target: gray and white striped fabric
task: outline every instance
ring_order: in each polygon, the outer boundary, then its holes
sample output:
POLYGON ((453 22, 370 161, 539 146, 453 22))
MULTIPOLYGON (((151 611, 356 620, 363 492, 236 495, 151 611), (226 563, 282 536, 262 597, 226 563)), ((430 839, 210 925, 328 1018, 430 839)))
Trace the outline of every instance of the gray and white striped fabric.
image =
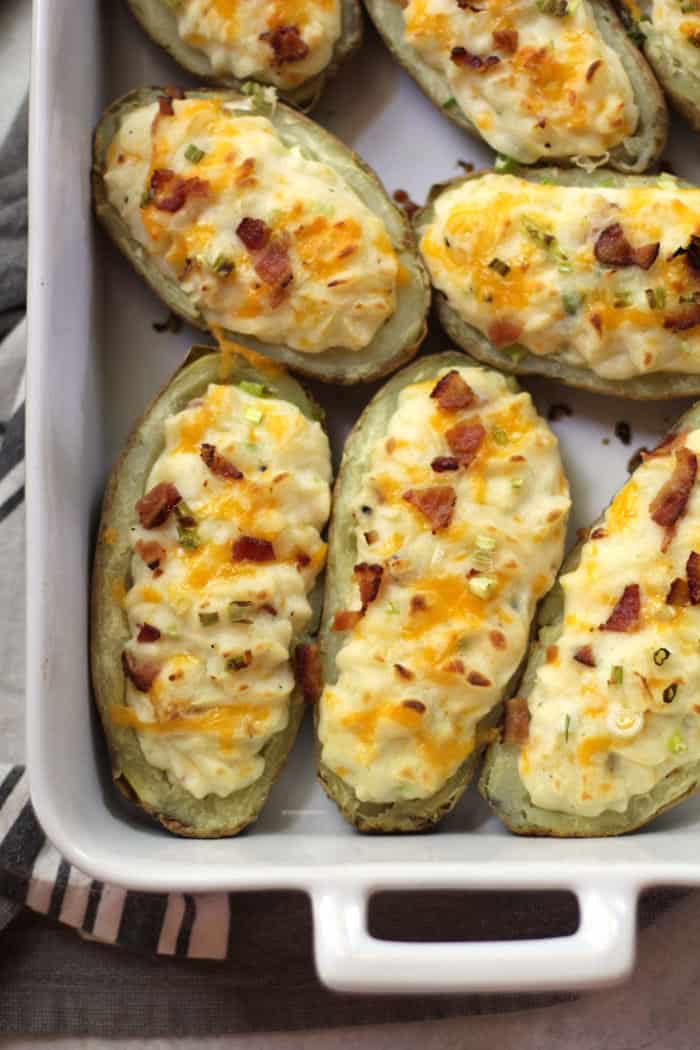
POLYGON ((87 937, 141 951, 169 956, 205 959, 225 959, 231 954, 231 900, 228 894, 148 894, 131 892, 90 878, 64 860, 46 838, 34 814, 29 797, 27 778, 23 766, 0 766, 0 928, 12 919, 22 905, 74 928, 87 937))

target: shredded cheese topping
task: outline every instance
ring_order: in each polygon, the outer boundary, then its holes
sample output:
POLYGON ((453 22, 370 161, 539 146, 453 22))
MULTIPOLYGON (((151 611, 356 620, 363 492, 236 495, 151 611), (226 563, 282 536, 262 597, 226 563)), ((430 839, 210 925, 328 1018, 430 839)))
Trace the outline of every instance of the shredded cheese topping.
POLYGON ((370 563, 382 572, 380 590, 347 636, 337 656, 338 680, 326 686, 320 701, 319 733, 324 763, 352 787, 361 801, 387 802, 428 797, 437 791, 475 749, 478 723, 496 703, 523 656, 536 601, 550 588, 561 557, 569 500, 555 437, 536 413, 528 394, 513 392, 502 375, 464 366, 457 371, 477 395, 473 405, 456 413, 443 410, 431 394, 437 379, 405 387, 383 438, 374 445, 367 477, 353 501, 358 563, 370 563), (485 427, 484 440, 469 467, 437 471, 435 458, 451 456, 445 434, 461 422, 485 427), (404 494, 438 486, 450 487, 455 496, 450 525, 432 532, 431 521, 404 494))
POLYGON ((542 356, 552 355, 572 365, 584 365, 605 379, 623 379, 655 372, 700 372, 700 243, 692 240, 700 235, 700 190, 680 188, 670 176, 660 176, 657 184, 591 188, 532 183, 514 176, 490 174, 462 183, 436 199, 434 219, 423 234, 420 247, 435 286, 444 293, 453 309, 500 348, 518 355, 525 349, 542 356), (657 247, 655 259, 647 268, 629 263, 615 265, 599 261, 601 235, 617 225, 632 249, 657 247))
POLYGON ((133 527, 132 581, 124 600, 132 635, 125 652, 136 668, 158 669, 146 692, 127 679, 126 706, 113 708, 115 722, 136 728, 144 758, 199 800, 210 793, 224 797, 258 780, 264 769, 263 749, 272 736, 286 728, 294 679, 289 653, 312 616, 308 595, 325 561, 325 543, 319 538, 329 513, 331 469, 328 442, 320 424, 309 420, 290 402, 249 393, 230 385, 210 385, 205 395, 165 421, 165 448, 150 472, 145 491, 163 482, 174 483, 195 525, 184 528, 174 510, 159 527, 133 527), (275 559, 259 562, 235 556, 234 543, 242 535, 269 542, 275 559), (236 480, 215 474, 203 460, 202 445, 211 445, 244 475, 236 480))
POLYGON ((660 34, 664 49, 677 57, 684 71, 700 79, 700 0, 653 0, 651 12, 651 22, 654 29, 660 34))

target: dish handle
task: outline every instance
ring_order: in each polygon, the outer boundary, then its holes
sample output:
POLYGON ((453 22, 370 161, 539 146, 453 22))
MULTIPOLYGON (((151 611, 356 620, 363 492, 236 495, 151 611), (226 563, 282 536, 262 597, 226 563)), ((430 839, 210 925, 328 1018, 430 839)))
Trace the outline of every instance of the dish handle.
POLYGON ((580 923, 573 935, 539 939, 436 943, 386 941, 372 937, 367 928, 368 900, 374 891, 394 888, 383 886, 317 887, 312 893, 315 956, 317 971, 323 983, 334 990, 345 992, 391 994, 404 993, 445 993, 533 991, 597 987, 623 980, 631 971, 635 962, 637 887, 606 880, 562 888, 573 890, 579 902, 580 923))

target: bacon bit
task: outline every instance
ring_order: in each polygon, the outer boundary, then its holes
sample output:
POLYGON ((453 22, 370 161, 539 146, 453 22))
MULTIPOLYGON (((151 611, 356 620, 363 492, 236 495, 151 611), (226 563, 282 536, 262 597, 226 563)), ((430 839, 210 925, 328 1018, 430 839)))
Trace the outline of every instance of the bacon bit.
POLYGON ((242 163, 235 180, 237 186, 242 186, 252 181, 251 177, 256 167, 256 160, 252 157, 247 157, 242 163))
POLYGON ((489 687, 493 683, 485 676, 477 671, 470 671, 467 676, 467 680, 471 685, 479 687, 489 687))
POLYGON ((598 540, 606 538, 608 534, 603 527, 599 527, 591 531, 590 538, 594 540, 598 540))
POLYGON ((236 229, 237 236, 249 251, 258 251, 263 249, 269 241, 270 235, 270 229, 263 220, 246 217, 241 220, 236 229))
POLYGON ((687 581, 681 577, 677 577, 673 581, 666 596, 665 603, 675 607, 682 607, 689 605, 689 589, 687 581))
POLYGON ((332 626, 332 631, 344 631, 351 630, 361 619, 363 614, 361 610, 341 610, 335 614, 332 626))
POLYGON ((518 31, 513 29, 495 30, 492 35, 495 46, 508 53, 512 54, 516 52, 518 48, 519 38, 518 31))
POLYGON ((426 705, 422 702, 418 700, 412 699, 402 701, 402 706, 415 711, 422 715, 426 710, 426 705))
POLYGON ((591 314, 589 317, 590 322, 596 330, 600 333, 602 332, 602 318, 597 314, 591 314))
POLYGON ((431 525, 433 533, 448 527, 451 522, 456 499, 455 490, 450 486, 432 486, 424 489, 410 489, 403 493, 402 498, 414 506, 427 518, 431 525))
POLYGON ((497 348, 510 345, 516 342, 522 333, 522 325, 516 322, 506 319, 500 319, 491 324, 488 330, 488 337, 493 345, 497 348))
POLYGON ((209 193, 209 183, 197 177, 184 178, 167 169, 158 169, 153 172, 150 183, 151 198, 156 209, 170 213, 176 213, 184 206, 190 197, 199 198, 206 198, 209 193))
POLYGON ((137 642, 142 643, 148 643, 157 641, 161 636, 160 630, 154 626, 147 623, 143 623, 140 628, 137 637, 137 642))
POLYGON ((665 317, 664 322, 664 329, 680 332, 687 331, 700 325, 700 303, 694 303, 672 315, 665 317))
POLYGON ((591 645, 584 645, 577 650, 574 654, 573 659, 582 664, 591 668, 596 666, 596 662, 593 654, 591 645))
POLYGON ((501 650, 505 649, 507 646, 507 641, 505 636, 501 631, 493 629, 489 633, 489 639, 494 648, 501 650))
POLYGON ((318 700, 322 690, 322 674, 319 647, 315 642, 303 645, 297 645, 294 651, 295 678, 305 700, 309 703, 313 703, 318 700))
POLYGON ((558 658, 559 654, 558 645, 549 645, 546 649, 546 662, 551 663, 555 662, 558 658))
POLYGON ((412 200, 407 192, 401 189, 397 189, 393 194, 393 199, 402 209, 410 220, 419 209, 419 205, 412 200))
POLYGON ((640 450, 642 460, 645 461, 651 458, 668 455, 672 452, 675 445, 684 441, 688 431, 684 430, 680 432, 671 432, 664 437, 651 451, 644 449, 640 450))
POLYGON ((379 535, 377 530, 370 530, 363 533, 367 545, 373 545, 379 539, 379 535))
POLYGON ((505 702, 505 714, 504 743, 521 745, 527 742, 529 735, 529 724, 530 720, 528 704, 526 699, 522 697, 515 697, 505 702))
POLYGON ((179 85, 167 85, 164 89, 164 94, 172 99, 181 100, 185 98, 185 92, 179 85))
POLYGON ((425 596, 418 594, 411 597, 410 602, 410 612, 415 613, 415 612, 424 611, 427 607, 425 596))
POLYGON ((152 571, 160 568, 161 564, 166 559, 166 549, 156 541, 151 541, 137 540, 135 547, 135 551, 152 571))
POLYGON ((132 683, 138 691, 146 693, 149 691, 150 687, 160 670, 160 666, 152 661, 139 662, 130 651, 124 649, 121 656, 122 668, 125 675, 132 683))
POLYGON ((240 480, 244 475, 234 464, 221 454, 217 450, 215 446, 204 442, 200 447, 200 455, 202 460, 214 475, 233 480, 240 480))
POLYGON ((274 65, 280 65, 301 61, 309 55, 309 47, 302 38, 296 25, 284 25, 276 27, 273 31, 260 34, 259 39, 269 43, 274 53, 274 65))
POLYGON ((591 63, 588 68, 586 72, 586 81, 590 83, 595 75, 595 74, 602 64, 602 60, 598 59, 591 63))
POLYGON ((594 252, 596 258, 601 264, 617 268, 632 266, 637 266, 644 270, 648 270, 655 261, 658 255, 660 246, 658 242, 642 246, 638 248, 632 248, 619 223, 614 223, 603 230, 599 235, 595 243, 594 252))
POLYGON ((268 540, 243 535, 234 541, 232 547, 232 561, 245 561, 261 563, 275 561, 275 552, 272 543, 268 540))
POLYGON ((459 469, 459 462, 455 457, 441 456, 437 456, 431 462, 431 469, 435 472, 439 473, 449 471, 454 471, 459 469))
POLYGON ((638 584, 630 584, 625 587, 623 593, 606 622, 600 626, 600 630, 619 632, 630 632, 638 629, 640 617, 640 588, 638 584))
POLYGON ((467 423, 462 421, 446 431, 445 436, 449 447, 464 468, 468 468, 476 457, 486 435, 486 431, 482 423, 467 423))
POLYGON ((383 574, 383 568, 381 565, 364 562, 354 566, 353 575, 357 582, 360 590, 361 610, 363 614, 370 603, 376 599, 381 585, 383 574))
POLYGON ((453 369, 441 378, 431 392, 430 397, 437 400, 440 408, 447 412, 454 412, 469 407, 475 400, 474 392, 461 376, 457 370, 453 369))
POLYGON ((461 46, 452 47, 450 54, 451 61, 460 68, 468 68, 482 73, 487 71, 500 63, 500 57, 493 55, 482 57, 471 53, 461 46))
POLYGON ((277 611, 274 606, 268 603, 265 603, 260 606, 261 611, 267 612, 270 616, 277 616, 277 611))
POLYGON ((135 505, 135 509, 142 527, 146 529, 156 528, 165 522, 173 508, 181 501, 182 497, 174 484, 167 482, 161 482, 146 493, 135 505))
POLYGON ((700 705, 693 705, 693 710, 696 714, 700 714, 700 705))
POLYGON ((164 116, 170 116, 174 115, 174 110, 171 98, 163 96, 158 98, 159 110, 159 115, 164 116))
POLYGON ((407 680, 413 680, 415 677, 414 673, 404 666, 397 663, 393 665, 396 672, 402 679, 407 680))
MULTIPOLYGON (((269 243, 261 255, 254 260, 254 268, 259 277, 267 284, 272 286, 280 292, 290 284, 293 278, 293 274, 289 257, 287 244, 278 238, 269 243)), ((280 300, 274 305, 279 305, 280 300)))
POLYGON ((691 606, 700 604, 700 554, 692 550, 686 562, 686 569, 688 593, 691 606))
POLYGON ((665 551, 672 540, 677 522, 685 514, 691 490, 695 482, 697 473, 697 456, 684 446, 676 451, 676 463, 672 476, 661 488, 649 506, 651 519, 666 530, 661 550, 665 551))

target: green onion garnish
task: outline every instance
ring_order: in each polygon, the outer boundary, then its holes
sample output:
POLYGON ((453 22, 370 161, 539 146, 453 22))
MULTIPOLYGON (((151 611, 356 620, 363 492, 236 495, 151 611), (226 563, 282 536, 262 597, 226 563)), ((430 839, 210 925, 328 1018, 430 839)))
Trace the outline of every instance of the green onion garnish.
POLYGON ((497 154, 494 164, 495 172, 507 174, 512 173, 518 170, 518 163, 512 158, 503 154, 497 154))
POLYGON ((228 618, 231 623, 243 622, 250 614, 251 607, 253 603, 246 601, 231 601, 228 607, 228 618))
POLYGON ((578 293, 573 291, 566 291, 562 293, 562 303, 566 313, 569 315, 575 315, 579 310, 581 303, 581 299, 578 293))
POLYGON ((245 380, 239 383, 239 388, 244 392, 252 396, 259 397, 263 397, 266 389, 264 384, 245 380))
POLYGON ((244 654, 230 657, 226 661, 226 669, 232 671, 238 671, 248 666, 251 659, 244 654))
POLYGON ((569 713, 565 717, 564 739, 568 742, 569 737, 570 723, 571 721, 569 713))
POLYGON ((223 276, 227 276, 235 270, 235 263, 231 258, 221 253, 220 253, 213 262, 212 267, 213 270, 223 276))
POLYGON ((189 144, 185 152, 185 157, 190 163, 196 164, 200 162, 205 155, 205 152, 193 144, 189 144))
POLYGON ((199 621, 202 626, 209 626, 213 625, 219 621, 219 616, 218 612, 203 612, 199 611, 199 621))
POLYGON ((509 444, 509 436, 507 431, 503 428, 499 426, 494 426, 491 431, 491 437, 496 444, 503 446, 509 444))
POLYGON ((612 667, 609 682, 609 684, 616 685, 620 685, 623 683, 624 671, 622 665, 616 665, 612 667))
POLYGON ((506 277, 510 271, 510 266, 502 260, 498 258, 493 258, 489 264, 489 267, 498 273, 501 277, 506 277))
POLYGON ((681 734, 676 730, 669 738, 667 744, 669 751, 674 754, 679 754, 687 751, 687 744, 681 734))
POLYGON ((678 689, 678 686, 676 682, 672 683, 663 690, 662 698, 664 703, 671 703, 676 697, 678 689))
POLYGON ((449 97, 446 101, 442 103, 442 108, 445 110, 449 110, 457 107, 457 100, 453 97, 449 97))
POLYGON ((257 409, 250 407, 245 410, 245 418, 250 422, 254 424, 259 424, 263 419, 263 413, 257 409))
POLYGON ((662 666, 671 654, 669 650, 663 647, 661 647, 654 652, 653 656, 653 660, 656 666, 662 666))

